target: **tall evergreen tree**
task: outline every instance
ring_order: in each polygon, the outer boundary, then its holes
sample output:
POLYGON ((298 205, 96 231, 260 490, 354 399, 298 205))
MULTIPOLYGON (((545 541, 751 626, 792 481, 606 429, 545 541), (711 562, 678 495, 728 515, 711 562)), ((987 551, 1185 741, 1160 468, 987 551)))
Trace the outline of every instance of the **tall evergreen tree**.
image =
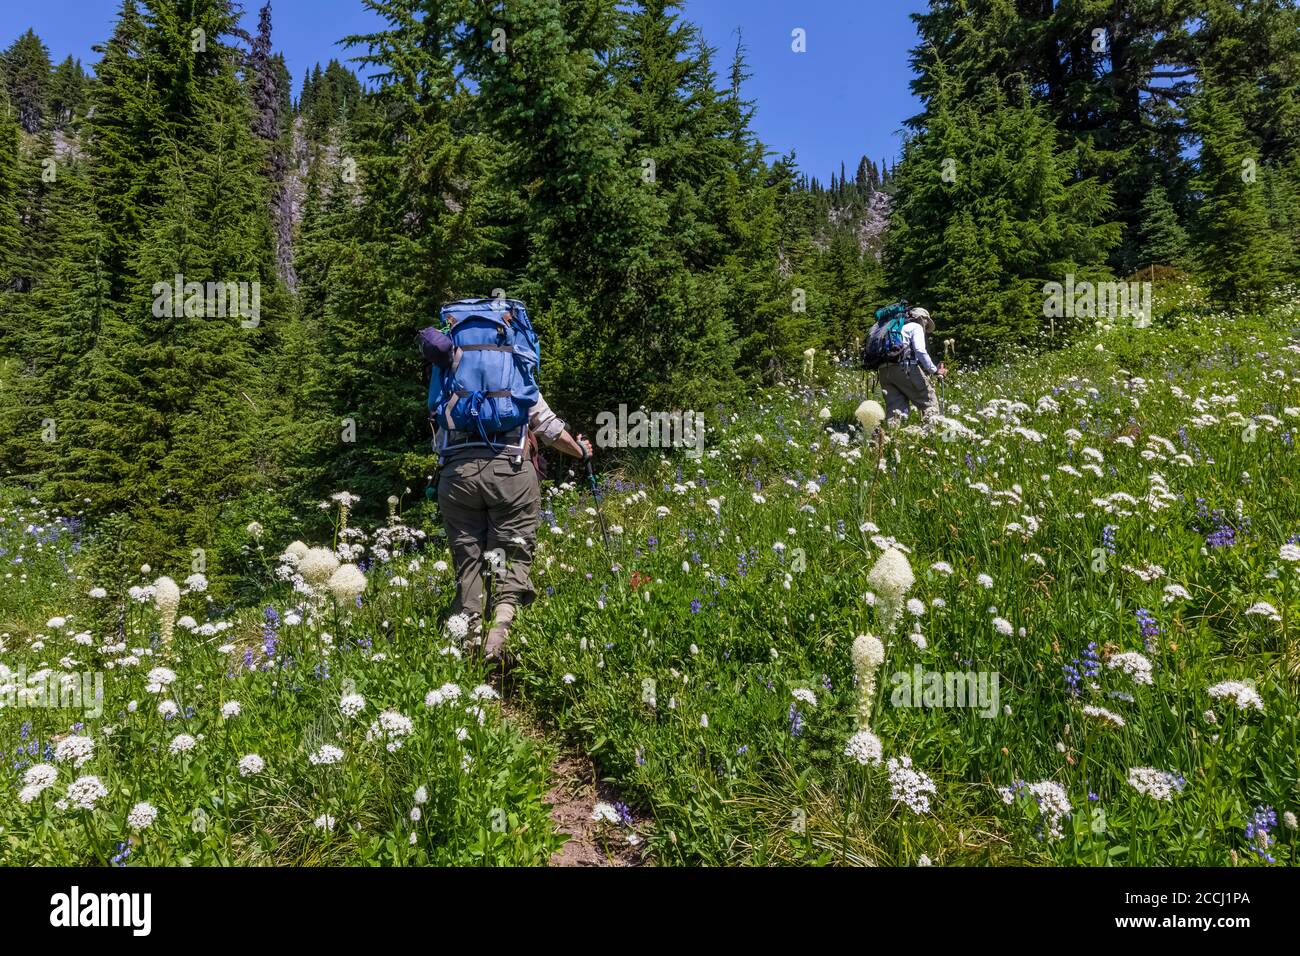
POLYGON ((1201 140, 1197 176, 1193 183, 1200 196, 1198 253, 1203 273, 1215 298, 1227 307, 1253 304, 1277 279, 1273 271, 1272 242, 1265 193, 1261 180, 1264 174, 1259 162, 1260 146, 1251 139, 1238 109, 1213 77, 1206 76, 1193 108, 1194 122, 1201 140))
POLYGON ((1061 329, 1060 323, 1046 321, 1044 284, 1065 281, 1068 274, 1086 280, 1106 275, 1106 257, 1120 238, 1120 226, 1109 219, 1112 209, 1108 188, 1094 180, 1076 178, 1073 153, 1059 149, 1056 132, 1043 106, 1032 103, 1024 86, 1007 96, 992 79, 973 96, 950 94, 942 85, 930 105, 924 130, 908 142, 896 174, 899 202, 886 240, 885 261, 893 287, 913 301, 926 300, 962 341, 963 350, 975 350, 1003 341, 1024 339, 1042 327, 1061 329))
POLYGON ((32 30, 28 29, 9 46, 0 57, 8 92, 17 111, 20 125, 29 133, 37 133, 48 120, 48 99, 51 76, 51 63, 47 47, 32 30))
MULTIPOLYGON (((12 259, 19 243, 18 214, 19 174, 18 168, 19 154, 19 129, 16 109, 6 94, 0 97, 0 295, 12 285, 12 259)), ((4 347, 5 341, 2 328, 0 331, 0 350, 4 347)), ((0 93, 5 93, 3 76, 0 76, 0 93)))
POLYGON ((440 303, 462 294, 489 294, 496 281, 486 265, 488 240, 482 223, 489 217, 478 189, 484 150, 475 136, 456 133, 468 126, 470 95, 458 78, 453 54, 456 39, 454 11, 415 0, 384 0, 372 6, 387 21, 383 32, 346 39, 361 51, 359 62, 376 68, 373 106, 349 102, 351 84, 336 78, 336 63, 310 81, 300 106, 330 126, 341 143, 338 159, 326 159, 309 174, 307 208, 297 255, 305 328, 321 340, 320 408, 313 418, 313 451, 324 480, 343 483, 375 504, 429 470, 428 429, 424 421, 421 369, 414 346, 417 330, 435 320, 440 303))
POLYGON ((50 122, 54 129, 63 129, 75 126, 80 118, 84 116, 88 105, 88 89, 90 80, 78 59, 68 56, 55 70, 51 78, 48 98, 50 122))
POLYGON ((20 239, 18 212, 19 194, 19 129, 16 111, 4 88, 4 78, 0 73, 0 402, 13 402, 20 363, 15 350, 21 334, 21 322, 16 318, 13 266, 20 239))
POLYGON ((67 402, 71 384, 71 373, 90 349, 109 305, 107 277, 102 268, 102 233, 94 219, 93 189, 82 162, 61 162, 57 180, 36 199, 46 205, 41 215, 40 268, 29 269, 31 289, 23 293, 11 293, 2 308, 19 323, 8 347, 16 361, 16 373, 11 384, 11 398, 0 410, 0 459, 5 469, 40 487, 47 488, 51 478, 61 472, 70 447, 64 416, 73 410, 67 402))
POLYGON ((88 498, 96 511, 124 510, 136 515, 140 548, 160 556, 210 547, 222 507, 260 481, 253 445, 269 414, 256 366, 277 299, 262 169, 264 154, 251 132, 251 106, 235 73, 236 56, 226 41, 237 26, 230 0, 127 0, 100 68, 89 138, 88 175, 93 182, 110 298, 88 350, 76 365, 58 417, 69 443, 55 487, 66 498, 88 498), (260 314, 241 313, 229 299, 223 305, 207 294, 208 282, 242 290, 250 307, 255 282, 262 291, 260 314), (171 295, 178 275, 183 283, 204 283, 204 294, 171 295), (78 413, 95 407, 94 417, 78 413))
POLYGON ((264 171, 269 189, 278 275, 292 293, 297 287, 297 277, 293 263, 293 236, 292 203, 288 173, 292 141, 287 104, 287 76, 282 57, 278 59, 272 50, 272 7, 269 1, 260 9, 258 29, 251 47, 248 66, 248 78, 253 104, 253 130, 256 136, 266 143, 266 161, 264 171))

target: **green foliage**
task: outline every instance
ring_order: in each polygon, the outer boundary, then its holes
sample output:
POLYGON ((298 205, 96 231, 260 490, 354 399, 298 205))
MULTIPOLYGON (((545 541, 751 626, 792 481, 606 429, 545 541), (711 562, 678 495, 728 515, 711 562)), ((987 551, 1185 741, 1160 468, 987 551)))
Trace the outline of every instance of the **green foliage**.
MULTIPOLYGON (((443 653, 437 619, 451 582, 445 569, 418 588, 368 592, 364 608, 337 605, 328 594, 292 619, 287 610, 296 600, 290 584, 273 580, 259 538, 244 529, 234 553, 244 575, 260 585, 243 596, 255 603, 230 615, 208 600, 207 585, 170 565, 164 568, 185 581, 174 639, 143 666, 113 666, 119 648, 156 643, 161 619, 145 589, 152 580, 130 557, 135 532, 119 515, 100 523, 91 537, 76 516, 0 495, 0 555, 22 557, 32 586, 0 590, 0 644, 31 639, 29 624, 39 618, 48 637, 70 643, 101 680, 98 703, 91 684, 71 708, 42 697, 0 709, 0 745, 10 757, 0 769, 0 788, 9 794, 32 764, 54 760, 68 779, 31 802, 7 798, 0 813, 0 859, 32 865, 461 865, 543 866, 564 839, 551 828, 545 801, 550 753, 506 720, 479 664, 443 653), (53 805, 71 780, 93 774, 109 790, 94 810, 59 811, 53 805), (94 754, 75 767, 49 754, 71 725, 94 740, 94 754), (409 733, 374 729, 385 711, 409 717, 409 733), (463 690, 440 706, 426 704, 426 694, 453 681, 463 690), (339 748, 342 762, 321 764, 310 757, 326 744, 339 748), (158 813, 146 826, 128 816, 138 803, 149 803, 158 813), (339 704, 348 693, 365 696, 359 712, 346 714, 339 704), (71 630, 46 626, 54 599, 71 630), (176 678, 150 686, 154 667, 167 667, 176 678), (97 635, 93 647, 72 643, 78 632, 97 635), (185 618, 204 620, 203 633, 191 629, 185 618)), ((294 534, 301 528, 273 509, 259 511, 277 533, 294 534)), ((411 543, 410 530, 392 523, 380 531, 411 543)), ((36 662, 23 656, 16 674, 36 674, 36 662)), ((6 694, 15 669, 0 670, 6 694)), ((410 557, 405 544, 389 557, 410 557)))
POLYGON ((1209 288, 1221 304, 1260 301, 1260 296, 1277 281, 1271 267, 1273 242, 1262 180, 1270 171, 1259 168, 1258 148, 1251 139, 1237 110, 1230 104, 1218 86, 1208 80, 1198 96, 1194 116, 1203 141, 1195 187, 1202 196, 1199 254, 1203 273, 1209 277, 1209 288))
MULTIPOLYGON (((1282 346, 1297 315, 1293 292, 1262 316, 1215 314, 1149 328, 1118 327, 1055 352, 955 376, 946 387, 970 432, 944 427, 892 431, 880 453, 854 433, 846 446, 827 441, 818 407, 852 408, 858 396, 856 376, 840 374, 827 393, 804 388, 765 391, 707 439, 711 452, 701 463, 662 460, 624 478, 645 483, 647 498, 602 487, 606 520, 623 529, 611 555, 601 553, 588 493, 556 488, 546 505, 564 533, 543 536, 545 597, 520 620, 527 642, 518 674, 532 706, 592 752, 629 802, 647 807, 655 822, 650 846, 661 864, 914 865, 922 853, 948 866, 1046 862, 1061 865, 1263 865, 1242 834, 1257 805, 1292 809, 1300 651, 1293 633, 1300 579, 1278 552, 1297 530, 1280 503, 1300 491, 1289 469, 1294 418, 1266 420, 1261 410, 1294 400, 1240 379, 1245 356, 1267 355, 1267 371, 1291 375, 1296 357, 1282 346), (929 812, 917 814, 892 794, 886 766, 860 766, 843 752, 857 706, 850 645, 864 631, 882 636, 887 648, 871 723, 887 758, 905 754, 938 784, 929 812), (894 693, 918 666, 923 672, 998 672, 999 700, 980 706, 921 706, 894 693), (894 539, 908 546, 918 606, 893 630, 863 596, 881 549, 894 539), (997 791, 1016 782, 1059 782, 1073 807, 1059 840, 1048 838, 1037 803, 1004 802, 997 791), (1139 793, 1127 778, 1135 766, 1177 771, 1185 780, 1168 804, 1139 793), (1073 694, 1065 676, 1092 641, 1110 664, 1073 694), (1255 681, 1263 712, 1207 694, 1223 680, 1255 681), (1198 497, 1238 529, 1233 544, 1206 544, 1216 524, 1198 519, 1198 497), (1130 680, 1114 658, 1123 651, 1144 654, 1155 664, 1151 685, 1130 680), (1194 397, 1233 395, 1241 417, 1201 419, 1194 397), (697 483, 673 486, 674 465, 699 470, 697 483), (1140 632, 1138 608, 1158 620, 1159 636, 1140 632), (1153 468, 1168 479, 1169 503, 1153 493, 1153 468), (1261 600, 1276 607, 1280 620, 1248 610, 1261 600), (1108 726, 1095 707, 1121 715, 1125 727, 1108 726), (996 410, 1014 407, 1018 425, 1009 428, 996 410), (997 631, 994 613, 1013 623, 1011 634, 997 631), (1103 808, 1107 825, 1094 827, 1093 806, 1103 808), (1169 597, 1171 583, 1185 587, 1188 598, 1169 597), (1079 469, 1098 454, 1098 474, 1079 469), (812 689, 815 707, 794 696, 812 689), (802 481, 822 474, 814 493, 802 481)), ((1273 856, 1284 865, 1294 857, 1294 844, 1279 830, 1273 856)))
POLYGON ((910 300, 931 307, 946 334, 953 331, 965 355, 997 344, 1030 339, 1044 329, 1044 283, 1106 276, 1106 256, 1119 240, 1120 226, 1109 218, 1113 207, 1109 188, 1091 179, 1076 178, 1072 154, 1057 147, 1057 135, 1044 108, 1029 102, 1023 89, 1008 97, 995 83, 986 83, 974 95, 950 100, 941 92, 931 105, 927 128, 907 143, 895 177, 899 198, 887 240, 885 260, 891 284, 910 300))
MULTIPOLYGON (((1258 250, 1259 209, 1247 209, 1216 171, 1224 148, 1245 148, 1259 167, 1274 224, 1291 224, 1300 109, 1295 78, 1300 67, 1300 8, 1291 0, 1236 3, 1229 0, 1140 0, 1026 4, 997 0, 932 0, 927 11, 915 15, 920 42, 913 50, 914 88, 925 109, 908 124, 923 136, 943 127, 953 104, 976 100, 989 82, 1008 90, 1026 89, 1054 129, 1072 182, 1096 181, 1110 198, 1104 221, 1122 226, 1123 240, 1105 243, 1105 264, 1122 276, 1156 263, 1198 268, 1203 279, 1226 301, 1237 290, 1253 295, 1276 284, 1278 271, 1294 261, 1294 242, 1273 245, 1274 262, 1268 263, 1258 250), (1220 277, 1223 256, 1232 257, 1236 278, 1220 277), (1218 247, 1238 227, 1246 231, 1218 247)), ((936 247, 946 227, 970 217, 979 232, 990 205, 973 196, 954 196, 955 202, 930 233, 936 247)), ((998 261, 975 266, 973 279, 986 278, 1013 301, 1018 274, 1002 267, 998 261)), ((1094 202, 1078 216, 1078 228, 1087 230, 1098 207, 1094 202)))
POLYGON ((168 2, 128 3, 99 68, 85 158, 60 161, 54 178, 41 177, 37 163, 52 152, 48 141, 36 143, 23 170, 30 248, 13 262, 20 295, 7 297, 6 312, 21 318, 22 334, 5 340, 23 368, 15 403, 4 410, 13 427, 0 444, 8 468, 43 483, 64 500, 85 502, 95 515, 129 511, 138 546, 154 553, 181 553, 200 546, 216 525, 222 502, 252 486, 260 476, 255 444, 272 411, 259 347, 281 304, 271 263, 261 151, 251 136, 250 108, 222 39, 235 24, 228 1, 212 0, 180 8, 168 2), (244 293, 211 315, 215 303, 195 301, 197 315, 166 295, 178 274, 185 283, 245 283, 244 293), (260 317, 237 312, 241 303, 254 306, 253 283, 263 286, 260 317))
POLYGON ((1181 225, 1166 191, 1162 187, 1154 186, 1143 200, 1137 237, 1140 251, 1136 258, 1140 265, 1164 265, 1182 269, 1188 268, 1191 263, 1191 245, 1188 235, 1181 225))
POLYGON ((10 99, 17 113, 19 123, 26 132, 35 133, 41 130, 49 120, 49 99, 51 91, 51 65, 48 49, 33 30, 29 29, 0 54, 0 67, 10 99))
MULTIPOLYGON (((1251 353, 1295 377, 1283 335, 1295 309, 1227 320, 1183 270, 1196 269, 1220 306, 1265 308, 1300 260, 1299 34, 1294 3, 1152 0, 1026 4, 1002 0, 935 0, 917 17, 916 88, 923 105, 898 166, 866 157, 821 181, 757 140, 741 42, 725 70, 677 2, 600 0, 368 0, 383 28, 348 42, 371 81, 336 60, 310 70, 295 105, 266 6, 245 55, 231 0, 125 0, 92 80, 71 57, 52 71, 44 44, 29 30, 0 56, 0 440, 0 557, 22 557, 27 579, 0 592, 0 633, 34 663, 68 651, 116 668, 117 643, 152 643, 157 613, 125 590, 204 568, 210 590, 186 593, 182 609, 211 628, 178 654, 179 695, 206 744, 191 758, 166 753, 174 727, 144 707, 99 752, 113 805, 70 821, 14 800, 0 801, 0 854, 38 863, 104 863, 128 833, 121 798, 152 799, 165 809, 155 830, 134 837, 133 863, 543 863, 556 843, 545 815, 545 755, 495 714, 460 740, 461 712, 421 710, 429 680, 481 681, 477 666, 446 653, 437 622, 450 590, 442 546, 371 549, 370 591, 357 609, 293 592, 272 558, 293 537, 348 544, 313 501, 346 487, 374 514, 395 494, 413 525, 434 533, 423 382, 414 337, 447 298, 503 292, 526 299, 543 337, 544 393, 578 431, 618 404, 712 412, 711 453, 702 460, 619 462, 649 496, 607 495, 623 570, 611 576, 582 492, 552 488, 537 574, 548 594, 520 620, 524 696, 654 815, 653 850, 663 862, 913 863, 924 850, 955 862, 1224 863, 1252 804, 1284 804, 1294 769, 1295 581, 1271 572, 1295 484, 1287 469, 1293 400, 1246 390, 1239 371, 1251 353), (888 793, 883 769, 845 762, 855 707, 846 641, 881 621, 861 599, 875 521, 912 547, 932 643, 891 642, 891 662, 990 660, 1025 698, 1008 724, 927 710, 881 714, 880 735, 941 778, 938 818, 914 819, 888 793), (1099 338, 954 378, 948 407, 987 435, 893 433, 886 458, 842 441, 870 384, 836 368, 881 303, 901 295, 931 308, 964 357, 995 349, 1003 360, 1087 332, 1099 338), (1120 530, 1127 561, 1159 561, 1194 593, 1194 605, 1167 610, 1158 586, 1085 570, 1106 521, 1093 494, 1121 488, 1142 506, 1154 481, 1145 449, 1182 493, 1259 516, 1240 550, 1209 550, 1196 508, 1174 505, 1120 530), (1128 737, 1092 728, 1057 678, 1086 637, 1128 648, 1136 606, 1162 613, 1161 684, 1132 694, 1128 737), (1100 280, 1139 269, 1159 285, 1153 330, 1043 320, 1045 282, 1100 280), (1061 780, 1079 808, 1095 784, 1109 812, 1109 830, 1079 812, 1061 841, 1037 842, 1038 805, 994 796, 1017 777, 1061 780), (176 274, 191 282, 259 283, 257 322, 159 307, 176 274), (374 705, 422 715, 409 746, 390 754, 337 713, 344 680, 357 680, 374 705), (1209 680, 1256 676, 1268 699, 1267 716, 1229 714, 1218 751, 1198 723, 1209 680), (1218 790, 1154 810, 1129 791, 1121 768, 1158 762, 1218 790), (309 745, 335 733, 349 741, 348 766, 331 777, 305 760, 309 745), (1116 469, 1065 481, 1083 453, 1067 422, 1116 469), (264 606, 304 611, 268 651, 264 606), (988 633, 991 600, 1027 627, 1025 639, 988 633), (95 641, 57 648, 74 635, 42 623, 68 612, 95 641), (256 746, 273 772, 250 782, 235 767, 256 746), (1278 603, 1283 627, 1240 612, 1258 597, 1278 603), (791 690, 818 694, 793 734, 791 690), (222 722, 218 707, 237 691, 250 719, 222 722), (1025 503, 994 515, 980 483, 1025 503), (420 822, 408 815, 420 784, 432 790, 420 822), (1193 395, 1237 409, 1242 412, 1180 406, 1193 395), (790 829, 791 800, 808 811, 805 830, 790 829), (986 596, 975 571, 993 573, 999 593, 986 596), (206 835, 191 827, 195 806, 213 821, 206 835), (1052 529, 1030 545, 1029 514, 1052 529), (955 565, 952 579, 923 568, 934 559, 955 565), (657 708, 643 700, 646 676, 660 688, 657 708)), ((123 663, 111 717, 144 694, 142 674, 123 663)), ((66 713, 35 720, 39 742, 67 731, 66 713)), ((0 718, 0 750, 17 730, 0 718)))
POLYGON ((54 71, 50 80, 48 102, 51 127, 57 129, 75 129, 88 108, 90 80, 79 60, 69 56, 54 71))

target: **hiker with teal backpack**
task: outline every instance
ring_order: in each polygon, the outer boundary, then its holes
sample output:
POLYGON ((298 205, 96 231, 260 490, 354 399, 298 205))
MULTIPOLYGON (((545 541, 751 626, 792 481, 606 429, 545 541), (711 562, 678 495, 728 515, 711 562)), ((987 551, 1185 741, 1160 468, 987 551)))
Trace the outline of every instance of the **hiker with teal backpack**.
POLYGON ((518 609, 532 602, 536 595, 529 575, 540 517, 540 493, 536 441, 584 461, 591 459, 592 445, 581 436, 574 438, 542 397, 537 382, 541 347, 522 301, 501 298, 457 300, 441 307, 442 328, 425 328, 420 334, 421 351, 429 372, 427 407, 440 469, 436 492, 458 579, 454 611, 468 618, 467 648, 482 644, 485 659, 504 661, 509 630, 518 609), (493 623, 483 641, 485 562, 492 562, 493 623))
POLYGON ((864 369, 877 371, 885 397, 887 422, 895 424, 907 418, 911 407, 915 406, 926 421, 941 413, 930 376, 946 377, 947 369, 941 362, 936 368, 927 350, 926 335, 934 333, 935 323, 925 308, 908 308, 906 301, 877 310, 875 325, 869 334, 862 356, 864 369))

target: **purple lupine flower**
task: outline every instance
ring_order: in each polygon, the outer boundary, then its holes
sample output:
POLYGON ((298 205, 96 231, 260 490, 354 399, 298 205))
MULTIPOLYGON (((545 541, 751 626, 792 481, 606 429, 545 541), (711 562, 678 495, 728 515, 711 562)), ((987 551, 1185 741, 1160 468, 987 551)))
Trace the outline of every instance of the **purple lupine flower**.
POLYGON ((1094 679, 1100 674, 1100 658, 1097 652, 1097 642, 1090 642, 1082 653, 1080 657, 1073 658, 1069 664, 1063 665, 1063 671, 1068 691, 1074 696, 1079 696, 1084 681, 1094 679))
POLYGON ((1261 858, 1270 863, 1276 863, 1275 858, 1268 852, 1268 848, 1276 842, 1270 831, 1277 826, 1277 813, 1271 806, 1262 805, 1257 807, 1252 818, 1248 821, 1245 827, 1245 836, 1254 852, 1261 858))
POLYGON ((264 613, 263 638, 264 653, 269 658, 274 656, 278 643, 278 629, 280 618, 274 607, 266 606, 264 613))
POLYGON ((1136 612, 1136 617, 1144 643, 1144 646, 1148 653, 1154 653, 1156 643, 1155 639, 1162 633, 1153 615, 1146 608, 1139 608, 1136 612))
POLYGON ((614 803, 614 808, 618 815, 622 825, 630 827, 634 824, 634 820, 627 805, 620 801, 614 803))

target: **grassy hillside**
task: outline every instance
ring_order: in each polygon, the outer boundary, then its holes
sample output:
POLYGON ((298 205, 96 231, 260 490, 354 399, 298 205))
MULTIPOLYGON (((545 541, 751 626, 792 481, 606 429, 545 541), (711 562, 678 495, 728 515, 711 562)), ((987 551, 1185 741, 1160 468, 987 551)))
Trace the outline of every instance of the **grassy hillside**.
MULTIPOLYGON (((541 597, 516 625, 521 661, 507 690, 563 739, 583 746, 647 822, 638 827, 657 863, 1248 865, 1295 860, 1300 662, 1300 488, 1293 432, 1300 423, 1300 295, 1291 293, 1262 316, 1164 312, 1154 327, 1101 329, 1074 348, 951 376, 941 423, 865 442, 854 413, 867 394, 862 374, 817 365, 814 385, 758 393, 710 429, 703 459, 650 459, 604 478, 601 498, 616 552, 607 559, 591 497, 571 473, 549 489, 534 574, 541 597), (972 675, 975 701, 943 698, 955 675, 972 675)), ((359 602, 345 575, 315 587, 303 579, 330 571, 326 558, 275 559, 300 531, 284 518, 244 531, 243 601, 224 608, 191 579, 169 644, 151 584, 163 573, 183 582, 190 569, 155 567, 116 584, 109 529, 86 529, 14 491, 0 524, 0 685, 43 670, 103 672, 103 715, 9 704, 0 710, 0 861, 12 863, 427 862, 542 863, 555 846, 545 805, 547 754, 502 714, 478 665, 461 657, 446 618, 452 581, 443 544, 394 518, 382 528, 348 528, 346 503, 330 502, 337 534, 322 544, 363 565, 367 582, 359 602), (340 764, 311 763, 327 743, 343 752, 340 764)))

